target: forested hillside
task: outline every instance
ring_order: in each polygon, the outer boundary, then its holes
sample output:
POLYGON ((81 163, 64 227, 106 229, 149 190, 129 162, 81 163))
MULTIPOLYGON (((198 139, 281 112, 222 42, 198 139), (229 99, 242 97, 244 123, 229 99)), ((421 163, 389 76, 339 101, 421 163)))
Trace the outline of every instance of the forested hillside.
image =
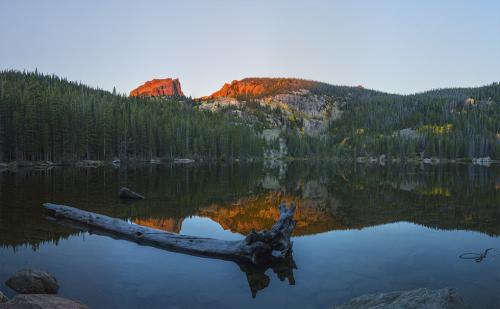
POLYGON ((297 156, 319 155, 326 156, 333 154, 340 156, 376 156, 383 155, 400 158, 430 157, 449 158, 471 158, 489 157, 500 160, 500 84, 494 83, 487 86, 475 88, 442 89, 406 96, 389 94, 370 96, 358 96, 348 100, 342 106, 342 117, 331 122, 328 131, 320 136, 303 137, 293 131, 288 132, 287 137, 290 154, 297 156))
POLYGON ((243 158, 262 155, 262 143, 250 126, 235 122, 220 114, 193 110, 191 102, 186 99, 160 98, 162 99, 130 98, 90 87, 53 76, 13 71, 0 72, 0 161, 27 160, 47 160, 56 161, 89 159, 96 160, 112 159, 118 157, 122 159, 137 159, 189 157, 215 159, 243 158))
POLYGON ((340 158, 379 157, 409 159, 436 157, 454 159, 490 158, 500 160, 500 86, 497 82, 484 87, 470 88, 440 89, 407 96, 379 92, 358 87, 336 86, 308 80, 281 78, 250 78, 228 84, 211 96, 195 101, 182 97, 130 98, 52 76, 14 71, 0 72, 0 161, 41 160, 58 161, 161 158, 168 159, 183 157, 212 159, 261 158, 266 148, 278 149, 286 145, 285 155, 292 157, 340 158), (279 138, 266 144, 263 140, 262 129, 278 129, 279 138))

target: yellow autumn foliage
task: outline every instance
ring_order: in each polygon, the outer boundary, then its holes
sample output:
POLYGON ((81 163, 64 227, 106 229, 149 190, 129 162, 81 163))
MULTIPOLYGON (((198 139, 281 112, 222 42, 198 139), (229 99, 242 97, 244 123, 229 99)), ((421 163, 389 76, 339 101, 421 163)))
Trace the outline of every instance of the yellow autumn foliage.
POLYGON ((445 124, 443 125, 425 125, 419 128, 418 131, 426 133, 432 133, 438 135, 442 135, 450 133, 453 131, 453 124, 445 124))

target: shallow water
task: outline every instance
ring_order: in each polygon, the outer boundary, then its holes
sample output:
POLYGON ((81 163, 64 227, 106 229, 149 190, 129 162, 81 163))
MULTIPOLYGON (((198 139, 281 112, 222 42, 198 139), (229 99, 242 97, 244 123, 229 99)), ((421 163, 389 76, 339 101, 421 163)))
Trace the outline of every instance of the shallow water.
POLYGON ((15 271, 24 267, 38 267, 52 272, 61 283, 60 295, 80 301, 94 308, 326 308, 362 294, 427 287, 432 288, 455 287, 468 303, 477 308, 500 308, 500 172, 498 168, 460 165, 370 167, 357 165, 341 166, 332 164, 295 162, 276 166, 248 165, 144 165, 125 168, 104 167, 95 169, 57 168, 47 171, 4 171, 0 175, 0 289, 11 297, 15 293, 2 283, 15 271), (251 270, 231 262, 174 253, 86 232, 47 219, 41 204, 48 201, 74 206, 174 232, 226 239, 239 239, 253 228, 269 228, 278 216, 277 204, 281 201, 297 203, 297 224, 295 233, 293 259, 283 269, 251 270), (122 185, 146 195, 147 200, 130 203, 121 201, 115 196, 122 185), (463 252, 480 252, 494 247, 481 262, 458 258, 463 252))

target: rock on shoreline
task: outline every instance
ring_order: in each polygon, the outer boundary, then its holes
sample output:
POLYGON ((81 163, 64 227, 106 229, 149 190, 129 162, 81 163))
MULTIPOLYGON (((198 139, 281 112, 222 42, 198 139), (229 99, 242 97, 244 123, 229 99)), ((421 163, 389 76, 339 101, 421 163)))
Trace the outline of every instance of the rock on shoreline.
POLYGON ((13 276, 6 281, 6 285, 17 292, 23 294, 57 294, 59 287, 58 283, 55 277, 46 271, 34 269, 22 269, 14 274, 13 276))
POLYGON ((358 297, 352 299, 346 303, 334 306, 332 309, 365 309, 382 308, 395 309, 416 308, 439 309, 466 309, 470 308, 452 288, 445 288, 437 290, 433 290, 425 288, 414 289, 416 290, 404 291, 399 291, 384 293, 365 295, 358 297))
POLYGON ((0 290, 0 304, 9 301, 9 300, 0 290))
POLYGON ((86 309, 90 308, 78 302, 60 297, 55 295, 59 291, 59 286, 55 277, 46 271, 33 269, 22 269, 14 274, 11 278, 7 280, 6 285, 17 292, 20 293, 10 300, 0 291, 0 309, 86 309))
POLYGON ((60 297, 55 295, 39 294, 21 294, 16 296, 11 300, 4 303, 0 303, 0 309, 65 309, 89 309, 88 307, 78 302, 60 297))

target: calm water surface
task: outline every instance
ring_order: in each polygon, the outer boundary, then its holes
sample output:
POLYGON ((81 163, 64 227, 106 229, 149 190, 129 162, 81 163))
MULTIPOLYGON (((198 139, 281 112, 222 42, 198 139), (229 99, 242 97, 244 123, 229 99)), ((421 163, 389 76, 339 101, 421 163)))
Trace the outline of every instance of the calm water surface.
POLYGON ((276 166, 248 165, 183 165, 179 166, 149 165, 116 168, 108 167, 94 169, 58 168, 47 171, 21 170, 16 172, 4 171, 0 173, 0 289, 10 297, 15 293, 2 283, 19 268, 36 267, 52 272, 61 283, 60 295, 77 300, 95 308, 326 308, 362 294, 427 287, 432 288, 455 287, 468 303, 477 308, 500 308, 500 168, 459 165, 379 167, 295 162, 276 166), (280 201, 295 202, 297 206, 293 259, 274 269, 253 269, 231 262, 183 255, 90 233, 48 219, 40 204, 48 201, 72 206, 130 220, 137 223, 174 232, 233 240, 240 239, 253 228, 262 229, 271 227, 278 215, 277 205, 280 201), (128 204, 115 197, 120 186, 127 186, 146 195, 146 200, 128 204), (462 253, 482 251, 493 248, 482 262, 458 258, 462 253))

